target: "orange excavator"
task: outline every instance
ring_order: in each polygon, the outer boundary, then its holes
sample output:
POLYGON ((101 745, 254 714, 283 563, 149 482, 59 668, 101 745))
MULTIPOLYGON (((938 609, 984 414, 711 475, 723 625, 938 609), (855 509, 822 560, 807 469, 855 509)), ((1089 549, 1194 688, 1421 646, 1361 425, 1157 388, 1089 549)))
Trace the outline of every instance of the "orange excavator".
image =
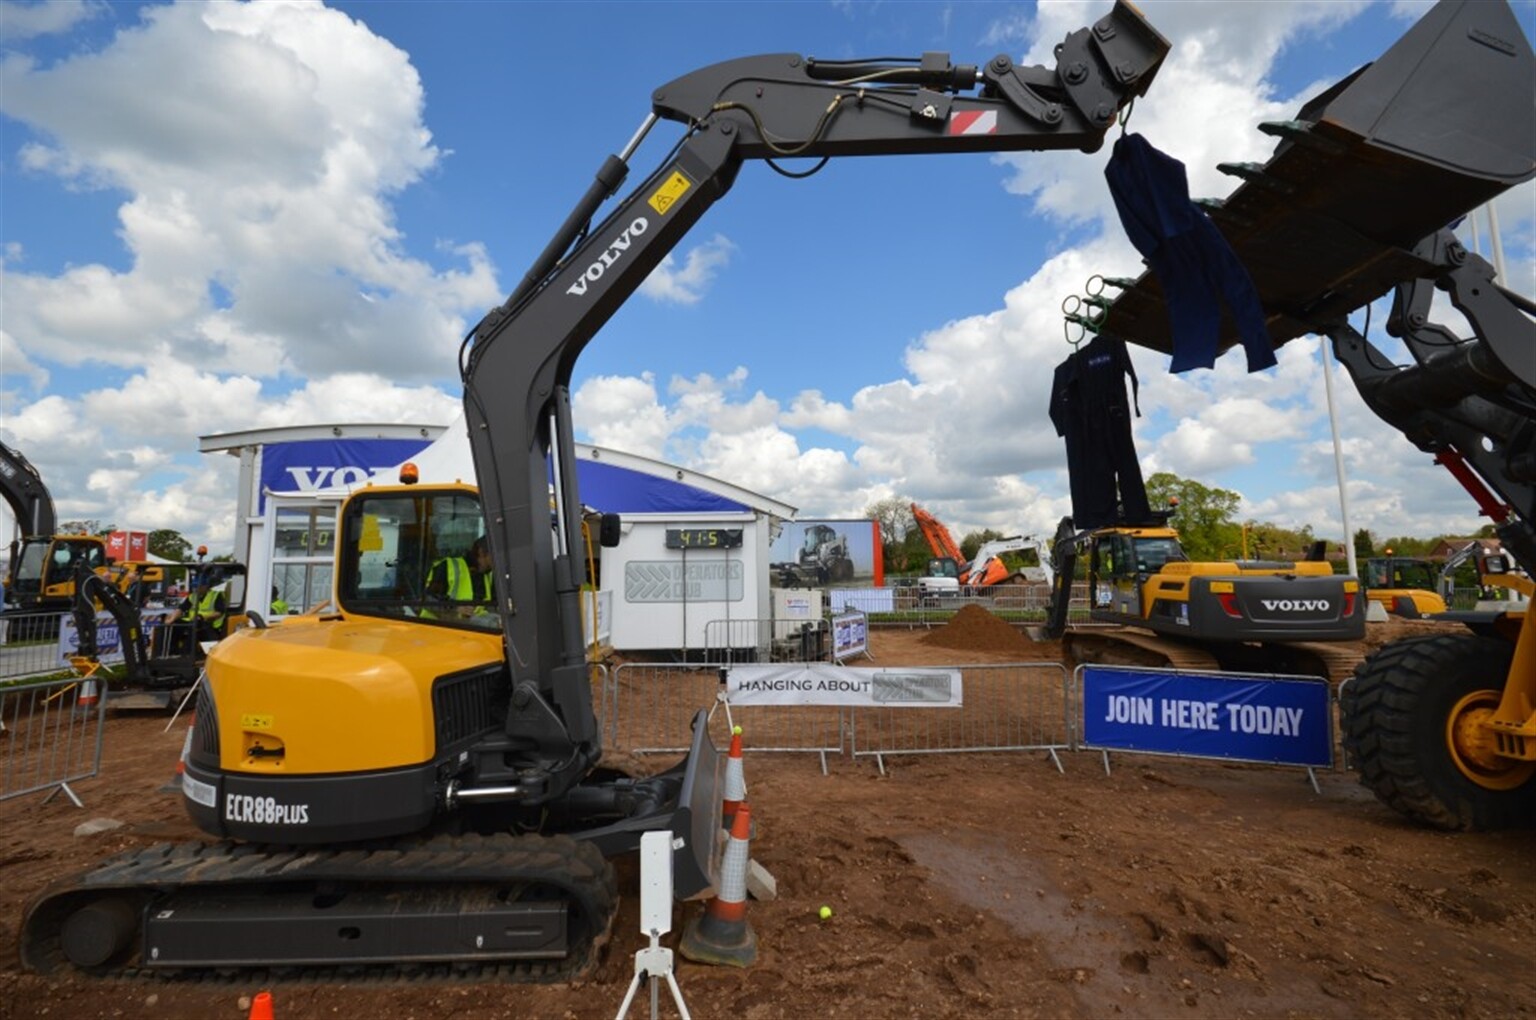
POLYGON ((919 583, 920 594, 929 597, 950 597, 958 595, 962 587, 976 589, 990 587, 1006 579, 1011 572, 1001 558, 1003 553, 1034 548, 1039 553, 1042 565, 1048 564, 1048 555, 1034 539, 1022 536, 1016 536, 988 541, 979 548, 975 557, 966 558, 948 528, 934 516, 913 502, 911 509, 915 521, 933 554, 919 583))

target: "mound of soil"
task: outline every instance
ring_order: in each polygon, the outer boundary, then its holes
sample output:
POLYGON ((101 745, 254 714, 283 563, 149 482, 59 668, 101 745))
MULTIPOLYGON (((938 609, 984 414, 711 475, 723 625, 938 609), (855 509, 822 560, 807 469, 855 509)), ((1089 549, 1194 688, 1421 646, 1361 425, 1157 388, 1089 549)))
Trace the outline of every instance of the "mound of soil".
POLYGON ((945 626, 936 629, 921 639, 922 643, 933 646, 971 651, 1000 652, 1028 652, 1032 646, 1028 638, 1011 625, 979 606, 971 604, 958 611, 945 626))

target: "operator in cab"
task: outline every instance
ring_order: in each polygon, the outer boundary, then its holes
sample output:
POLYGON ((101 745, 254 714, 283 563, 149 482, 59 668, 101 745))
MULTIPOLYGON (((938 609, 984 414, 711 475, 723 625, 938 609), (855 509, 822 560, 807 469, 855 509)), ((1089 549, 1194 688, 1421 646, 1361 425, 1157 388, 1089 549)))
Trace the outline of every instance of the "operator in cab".
MULTIPOLYGON (((453 605, 460 618, 488 616, 488 606, 494 599, 493 564, 487 538, 482 535, 473 541, 467 557, 446 557, 434 563, 428 575, 426 590, 428 594, 453 605)), ((422 615, 427 618, 437 618, 438 614, 431 610, 424 610, 422 615)))
POLYGON ((192 626, 192 641, 197 644, 209 641, 218 641, 223 637, 227 611, 227 602, 222 588, 214 585, 215 580, 212 571, 199 571, 195 588, 181 603, 166 622, 173 625, 184 619, 190 619, 192 626))

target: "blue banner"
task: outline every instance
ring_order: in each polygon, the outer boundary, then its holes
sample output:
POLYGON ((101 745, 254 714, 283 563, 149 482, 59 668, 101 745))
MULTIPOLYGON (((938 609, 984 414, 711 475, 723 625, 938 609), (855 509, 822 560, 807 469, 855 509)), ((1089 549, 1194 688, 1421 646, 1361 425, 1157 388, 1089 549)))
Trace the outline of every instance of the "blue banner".
POLYGON ((280 493, 311 492, 335 486, 361 484, 371 478, 376 470, 390 468, 416 455, 429 444, 425 439, 358 438, 354 439, 306 440, 264 445, 262 449, 258 512, 264 508, 266 492, 280 493))
POLYGON ((1081 670, 1084 745, 1097 749, 1137 751, 1318 767, 1331 766, 1333 742, 1330 687, 1322 680, 1280 679, 1227 675, 1192 675, 1146 670, 1086 666, 1081 670))

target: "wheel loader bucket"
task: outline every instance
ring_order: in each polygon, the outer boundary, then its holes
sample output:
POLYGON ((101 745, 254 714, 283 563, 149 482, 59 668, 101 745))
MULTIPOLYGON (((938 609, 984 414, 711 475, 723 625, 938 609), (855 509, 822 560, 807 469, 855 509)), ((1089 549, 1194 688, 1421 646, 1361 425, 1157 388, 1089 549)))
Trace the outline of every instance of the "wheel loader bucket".
MULTIPOLYGON (((1259 125, 1281 141, 1266 164, 1223 164, 1219 169, 1244 181, 1227 200, 1201 203, 1251 274, 1263 303, 1271 338, 1277 346, 1371 302, 1403 280, 1417 276, 1411 249, 1424 238, 1536 173, 1536 59, 1509 5, 1503 0, 1442 0, 1379 58, 1307 103, 1292 121, 1259 125)), ((1148 272, 1122 293, 1108 311, 1101 331, 1156 350, 1172 352, 1172 338, 1159 282, 1148 272)), ((1237 340, 1235 325, 1224 315, 1219 341, 1223 351, 1237 340)))

